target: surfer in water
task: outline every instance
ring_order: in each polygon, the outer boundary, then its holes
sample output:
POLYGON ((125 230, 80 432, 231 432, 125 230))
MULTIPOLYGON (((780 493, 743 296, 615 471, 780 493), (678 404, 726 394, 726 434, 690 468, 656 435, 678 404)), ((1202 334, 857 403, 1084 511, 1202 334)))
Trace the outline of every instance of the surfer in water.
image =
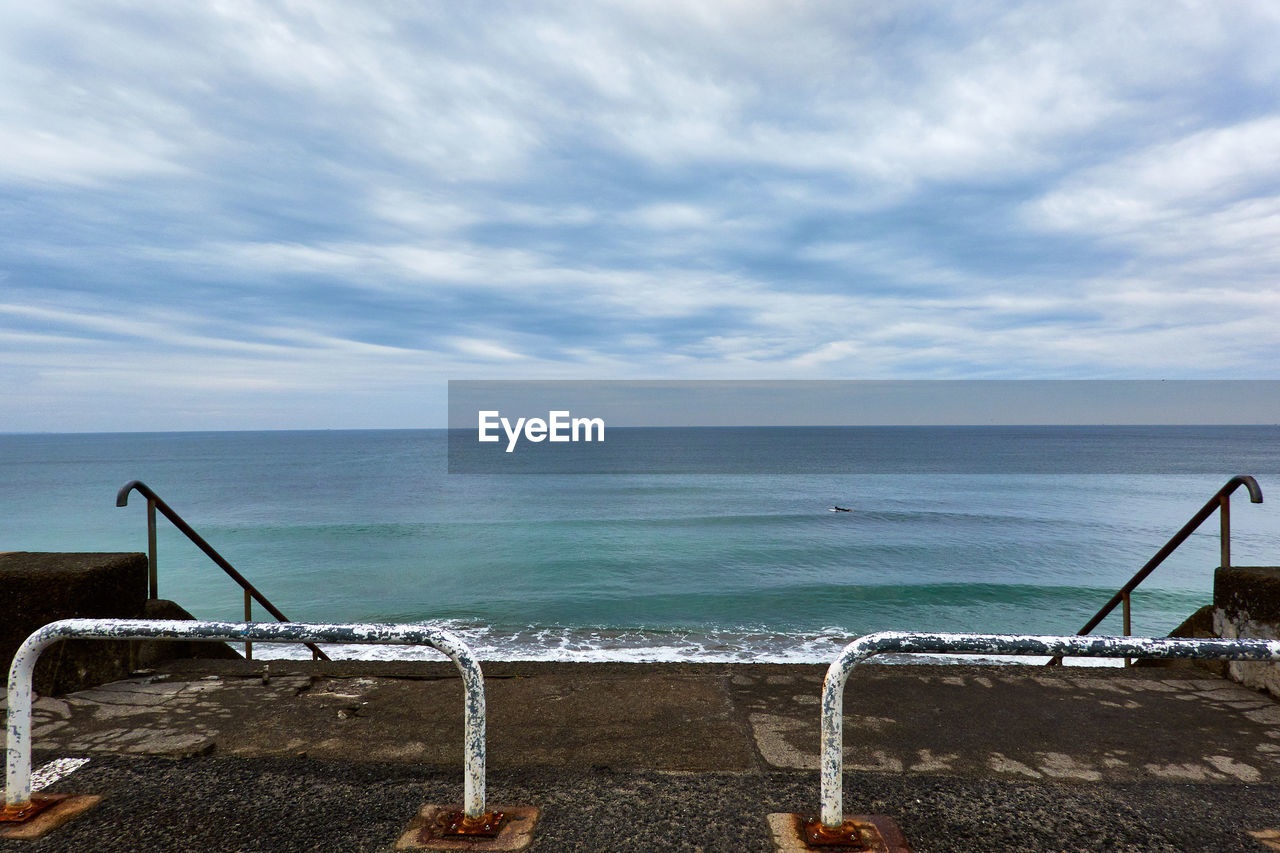
POLYGON ((852 509, 848 508, 841 507, 837 505, 831 508, 831 511, 840 512, 852 512, 852 509))

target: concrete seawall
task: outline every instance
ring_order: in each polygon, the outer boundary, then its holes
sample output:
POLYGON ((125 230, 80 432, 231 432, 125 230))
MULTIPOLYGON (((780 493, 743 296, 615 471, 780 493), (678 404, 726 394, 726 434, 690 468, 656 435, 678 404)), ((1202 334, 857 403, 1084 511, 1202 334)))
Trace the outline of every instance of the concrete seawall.
MULTIPOLYGON (((1272 640, 1280 638, 1280 567, 1222 567, 1215 572, 1212 635, 1227 638, 1248 638, 1272 640)), ((1225 670, 1232 679, 1248 686, 1268 691, 1271 695, 1280 697, 1280 665, 1252 662, 1229 662, 1225 670)))
MULTIPOLYGON (((141 618, 144 613, 147 577, 147 559, 143 553, 68 553, 0 552, 0 589, 4 589, 4 607, 0 625, 0 657, 7 675, 8 662, 24 639, 41 626, 63 618, 141 618)), ((68 642, 41 662, 36 673, 36 688, 43 692, 60 693, 126 676, 133 661, 129 642, 68 642)))

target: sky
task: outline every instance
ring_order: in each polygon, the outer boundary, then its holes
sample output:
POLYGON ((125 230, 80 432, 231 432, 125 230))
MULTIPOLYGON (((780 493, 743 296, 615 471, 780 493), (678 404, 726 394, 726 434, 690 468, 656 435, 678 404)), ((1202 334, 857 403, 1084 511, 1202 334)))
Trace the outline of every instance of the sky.
POLYGON ((442 427, 449 379, 1280 379, 1280 6, 1272 2, 595 2, 589 3, 135 2, 45 0, 0 10, 0 431, 442 427))

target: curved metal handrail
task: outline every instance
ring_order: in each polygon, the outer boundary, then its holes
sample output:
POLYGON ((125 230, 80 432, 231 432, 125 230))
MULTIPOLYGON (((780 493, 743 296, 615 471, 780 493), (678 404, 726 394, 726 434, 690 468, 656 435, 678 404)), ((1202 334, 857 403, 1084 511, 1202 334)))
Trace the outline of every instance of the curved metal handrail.
POLYGON ((247 623, 177 620, 66 619, 43 626, 29 636, 16 651, 9 672, 7 694, 7 755, 3 811, 20 821, 32 812, 31 783, 31 735, 32 679, 38 657, 48 646, 62 639, 161 639, 206 642, 226 641, 295 642, 310 640, 338 643, 409 645, 429 645, 449 657, 458 669, 463 684, 464 758, 464 816, 469 825, 482 824, 495 818, 486 809, 485 780, 486 738, 486 709, 483 674, 474 652, 459 636, 439 626, 365 623, 247 623))
MULTIPOLYGON (((220 554, 175 511, 141 480, 134 480, 125 484, 117 493, 116 507, 127 506, 130 491, 136 491, 148 500, 149 576, 150 598, 158 598, 154 511, 158 510, 181 532, 239 585, 246 592, 246 599, 250 597, 261 605, 280 622, 290 622, 288 618, 220 554)), ((316 658, 324 660, 330 659, 318 646, 309 642, 305 644, 316 658)), ((246 621, 249 621, 248 602, 246 601, 246 621)))
MULTIPOLYGON (((1229 511, 1230 494, 1242 485, 1247 489, 1251 503, 1263 503, 1262 491, 1254 477, 1246 475, 1237 475, 1227 481, 1182 528, 1169 539, 1166 543, 1078 632, 1078 636, 1087 635, 1123 601, 1125 608, 1124 631, 1127 636, 1129 630, 1128 605, 1129 595, 1140 584, 1216 510, 1220 512, 1220 567, 1230 566, 1229 511)), ((1061 657, 1054 657, 1048 665, 1058 665, 1061 661, 1061 657)))
POLYGON ((843 695, 851 668, 873 655, 889 652, 915 654, 924 653, 1022 655, 1044 655, 1121 658, 1250 660, 1257 661, 1280 661, 1280 641, 1245 638, 1225 639, 1152 638, 966 634, 903 632, 886 631, 860 637, 845 646, 826 671, 821 697, 820 770, 821 817, 804 825, 805 830, 831 840, 846 835, 843 811, 843 695))

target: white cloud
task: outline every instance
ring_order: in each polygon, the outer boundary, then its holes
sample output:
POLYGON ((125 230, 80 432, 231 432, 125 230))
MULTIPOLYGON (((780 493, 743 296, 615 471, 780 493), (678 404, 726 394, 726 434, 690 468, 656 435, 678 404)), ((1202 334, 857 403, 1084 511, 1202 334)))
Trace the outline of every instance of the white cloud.
POLYGON ((462 337, 451 337, 444 341, 463 357, 479 359, 483 361, 500 362, 523 361, 525 357, 509 348, 493 341, 462 337))
POLYGON ((0 271, 0 367, 48 411, 106 387, 203 412, 183 388, 203 385, 234 413, 236 394, 295 388, 346 400, 373 388, 416 397, 415 383, 439 382, 452 371, 511 376, 975 376, 1275 373, 1280 360, 1280 182, 1279 13, 1273 4, 1005 3, 882 5, 680 2, 507 5, 204 2, 181 6, 52 2, 14 7, 0 33, 0 271))
POLYGON ((1025 208, 1026 220, 1037 228, 1083 236, 1129 253, 1113 286, 1124 292, 1127 278, 1144 278, 1142 308, 1168 316, 1174 306, 1182 313, 1180 320, 1169 316, 1169 322, 1189 322, 1211 316, 1224 322, 1232 311, 1258 309, 1244 306, 1258 290, 1273 295, 1280 286, 1280 164, 1280 117, 1268 117, 1189 134, 1175 141, 1128 154, 1074 176, 1025 208))
POLYGON ((1036 202, 1030 212, 1048 227, 1132 236, 1136 230, 1180 216, 1212 214, 1230 205, 1256 210, 1259 201, 1250 197, 1260 191, 1268 194, 1272 203, 1280 193, 1280 116, 1271 116, 1224 127, 1199 131, 1172 142, 1145 149, 1072 177, 1063 185, 1036 202))
POLYGON ((173 148, 157 140, 139 139, 111 139, 111 128, 78 127, 73 133, 29 129, 23 130, 0 127, 0 180, 21 184, 38 183, 63 183, 77 185, 95 185, 106 179, 118 180, 150 175, 172 175, 183 170, 171 159, 173 148))
POLYGON ((651 230, 662 231, 704 228, 714 222, 716 217, 712 212, 702 207, 689 204, 673 203, 658 203, 641 207, 624 215, 623 220, 651 230))

